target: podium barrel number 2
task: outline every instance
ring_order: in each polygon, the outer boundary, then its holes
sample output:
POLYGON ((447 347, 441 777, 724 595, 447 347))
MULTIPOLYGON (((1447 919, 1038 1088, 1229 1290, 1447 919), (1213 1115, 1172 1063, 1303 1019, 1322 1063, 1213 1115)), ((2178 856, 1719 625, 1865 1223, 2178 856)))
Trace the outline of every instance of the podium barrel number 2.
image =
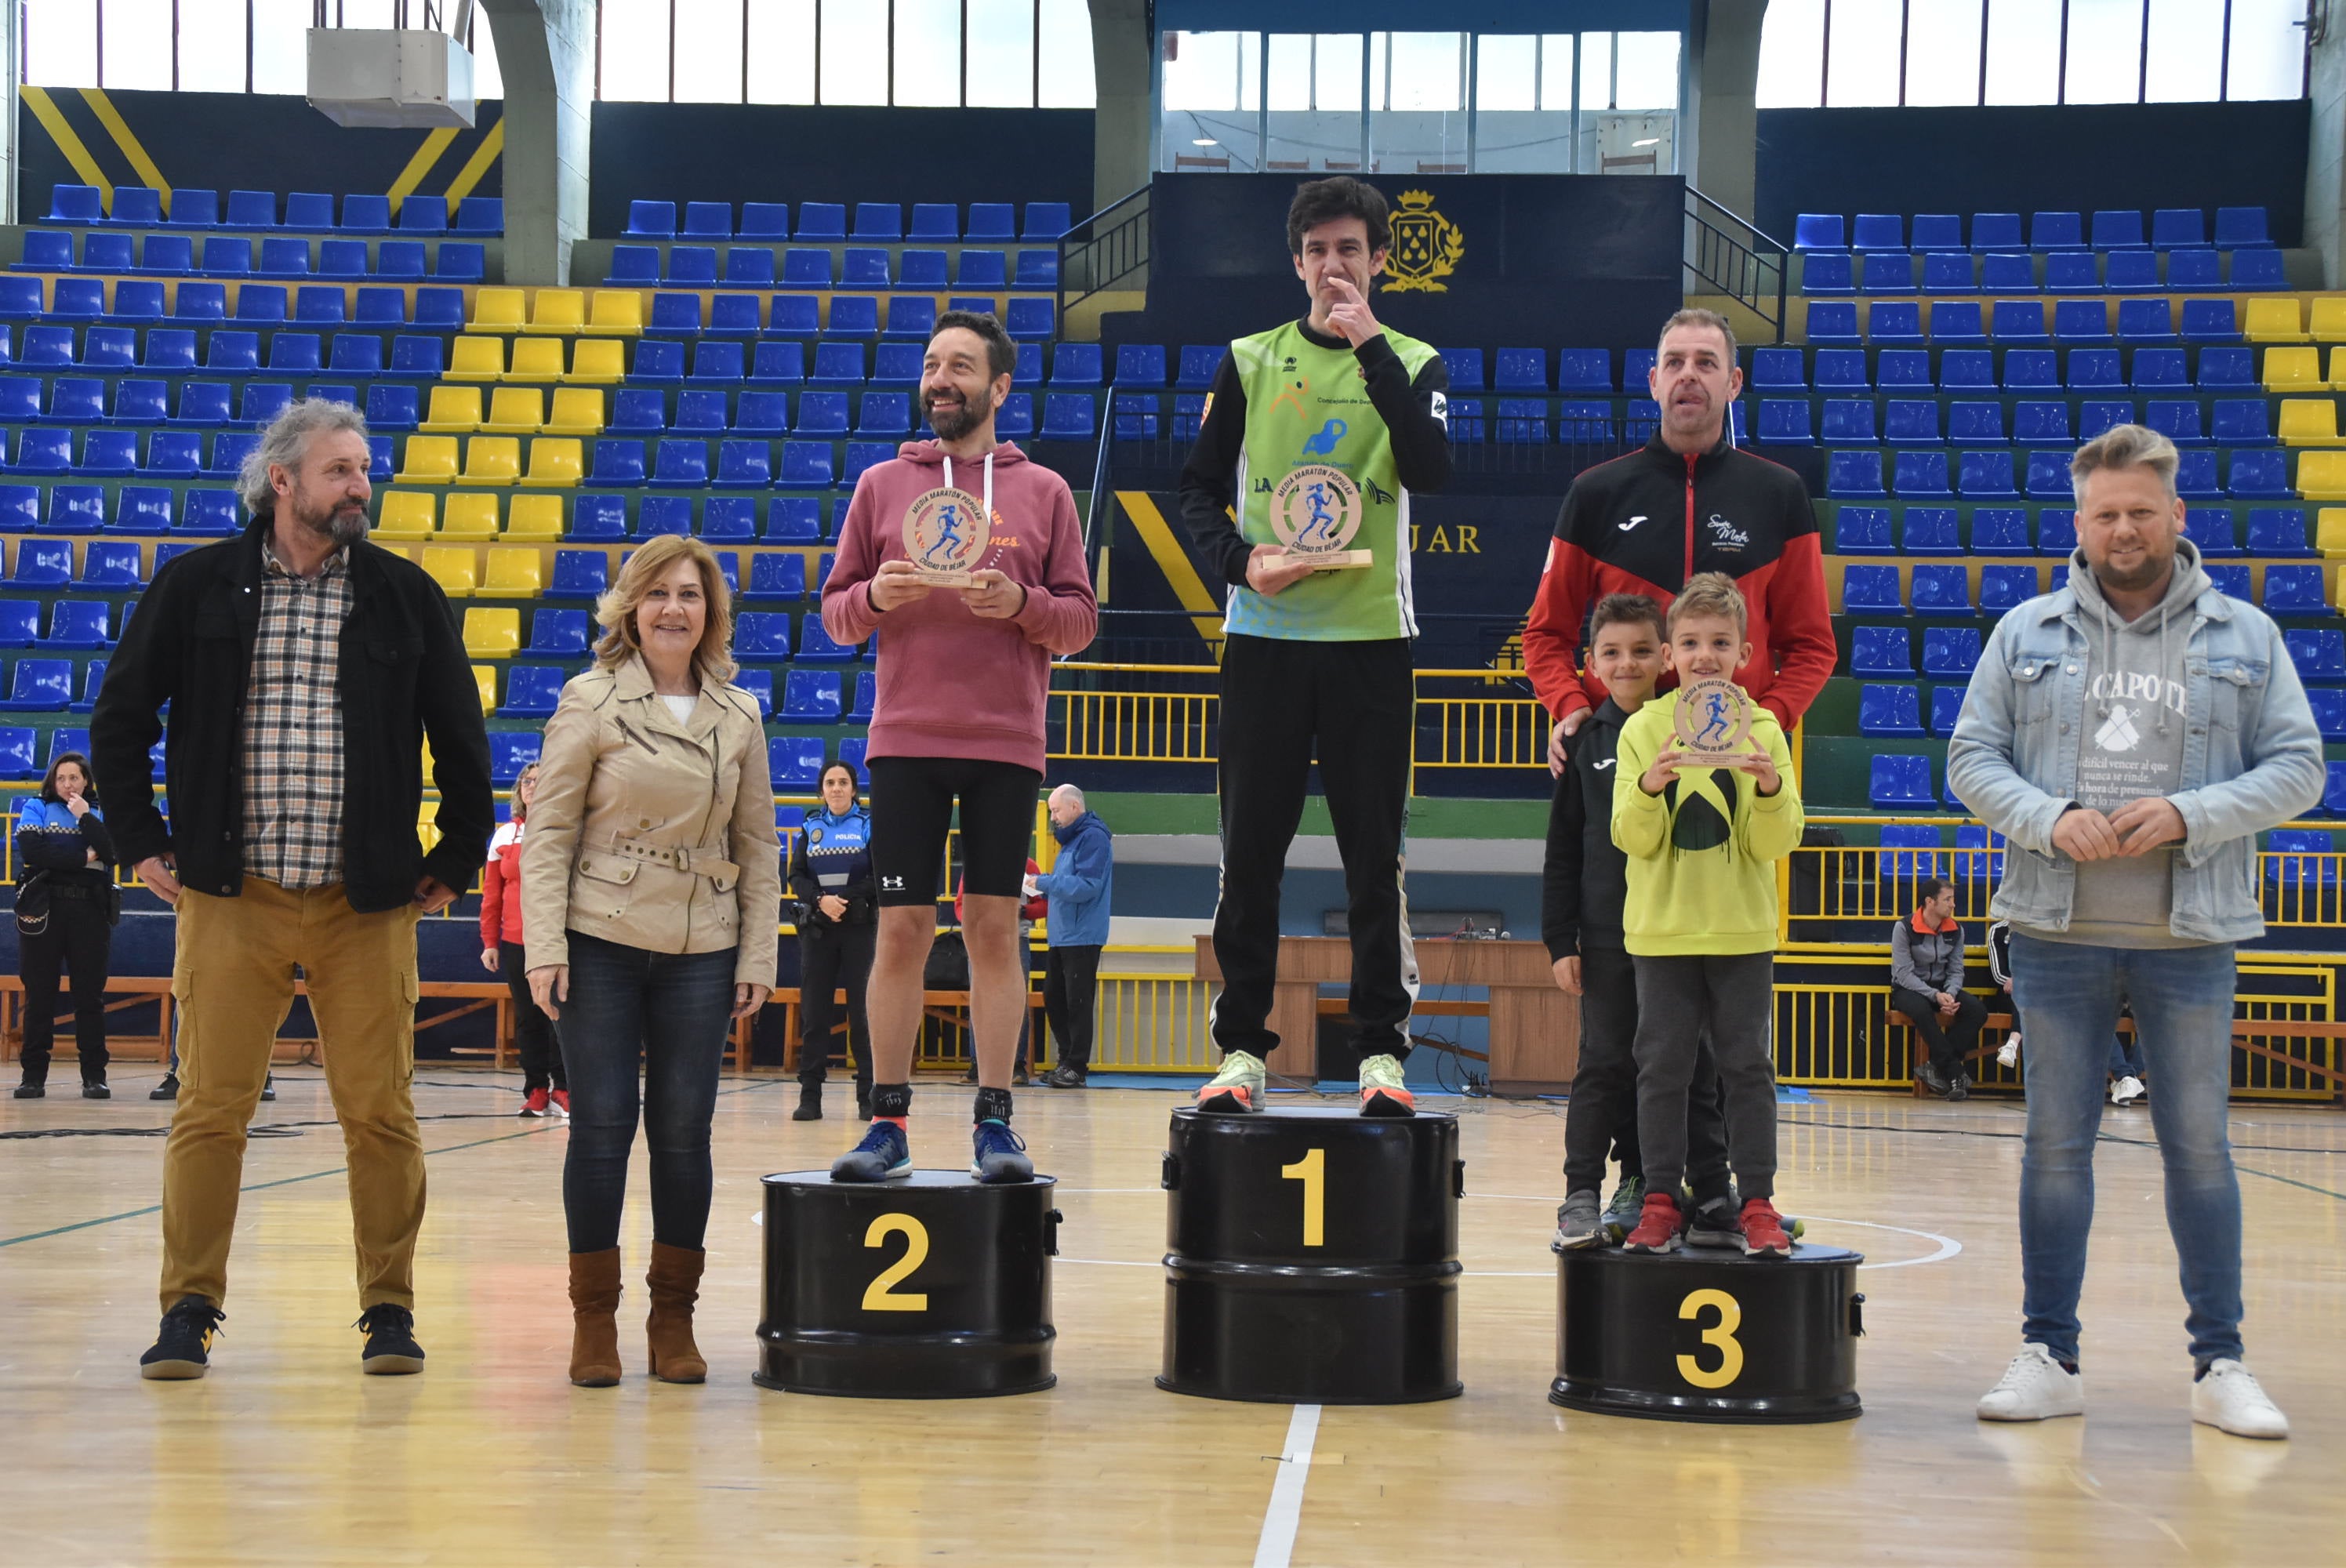
POLYGON ((766 1265, 757 1383, 790 1392, 891 1398, 953 1398, 1028 1392, 1054 1383, 1049 1259, 1056 1251, 1053 1179, 987 1186, 958 1172, 918 1171, 906 1181, 868 1185, 834 1183, 820 1170, 764 1178, 766 1265))

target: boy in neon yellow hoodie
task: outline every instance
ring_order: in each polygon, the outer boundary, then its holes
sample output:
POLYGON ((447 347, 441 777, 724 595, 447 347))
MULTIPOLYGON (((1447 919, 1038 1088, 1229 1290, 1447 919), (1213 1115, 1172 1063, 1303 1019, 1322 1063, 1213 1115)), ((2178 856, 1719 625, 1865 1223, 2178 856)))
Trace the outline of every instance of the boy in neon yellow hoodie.
MULTIPOLYGON (((1730 1161, 1740 1195, 1744 1251, 1786 1257, 1793 1245, 1772 1202, 1776 1141, 1772 1040, 1772 960, 1779 911, 1776 865, 1800 841, 1803 816, 1785 736, 1772 714, 1754 705, 1748 749, 1719 759, 1681 749, 1674 728, 1675 701, 1649 702, 1622 728, 1617 768, 1627 787, 1614 790, 1613 837, 1628 860, 1623 935, 1637 972, 1639 1020, 1634 1047, 1646 1193, 1638 1224, 1624 1243, 1630 1251, 1675 1251, 1682 1229, 1678 1201, 1686 1158, 1687 1098, 1701 1038, 1708 1034, 1725 1094, 1730 1161)), ((1726 575, 1707 572, 1692 578, 1668 608, 1666 660, 1685 685, 1708 677, 1731 678, 1751 657, 1744 599, 1726 575)))

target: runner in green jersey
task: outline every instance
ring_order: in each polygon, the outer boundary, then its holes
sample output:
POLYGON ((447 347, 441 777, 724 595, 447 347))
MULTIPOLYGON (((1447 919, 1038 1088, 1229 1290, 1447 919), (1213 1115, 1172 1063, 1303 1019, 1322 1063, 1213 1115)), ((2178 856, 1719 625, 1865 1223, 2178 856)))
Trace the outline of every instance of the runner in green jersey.
POLYGON ((1218 373, 1181 484, 1182 517, 1210 573, 1227 584, 1219 733, 1222 871, 1213 941, 1225 983, 1211 1017, 1223 1070, 1199 1095, 1201 1109, 1237 1112, 1261 1109, 1267 1058, 1280 1042, 1267 1026, 1276 973, 1280 881, 1315 756, 1346 875, 1352 962, 1351 998, 1364 1115, 1411 1115, 1414 1106, 1401 1073, 1418 974, 1407 929, 1402 860, 1414 710, 1408 514, 1412 492, 1438 490, 1449 475, 1445 366, 1433 348, 1382 326, 1369 301, 1391 241, 1388 204, 1375 188, 1346 176, 1301 185, 1287 217, 1290 251, 1311 303, 1307 318, 1235 341, 1218 373), (1369 563, 1333 569, 1288 558, 1289 549, 1367 551, 1369 563))

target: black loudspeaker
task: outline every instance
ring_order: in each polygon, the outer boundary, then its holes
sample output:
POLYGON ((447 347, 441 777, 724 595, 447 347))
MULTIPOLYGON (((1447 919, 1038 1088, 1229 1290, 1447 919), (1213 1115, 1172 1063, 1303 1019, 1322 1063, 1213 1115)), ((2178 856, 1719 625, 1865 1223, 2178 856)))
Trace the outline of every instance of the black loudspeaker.
POLYGON ((1249 1115, 1173 1114, 1162 1182, 1169 1196, 1164 1360, 1158 1385, 1174 1392, 1237 1400, 1350 1404, 1406 1403, 1450 1398, 1462 1392, 1456 1364, 1458 1202, 1464 1183, 1455 1117, 1366 1118, 1349 1109, 1301 1108, 1249 1115))
POLYGON ((1662 1255, 1631 1254, 1610 1248, 1576 1250, 1559 1255, 1558 1373, 1550 1389, 1550 1401, 1575 1410, 1656 1419, 1729 1423, 1800 1423, 1854 1419, 1862 1410, 1856 1389, 1856 1339, 1864 1330, 1854 1274, 1862 1256, 1845 1249, 1800 1244, 1788 1258, 1698 1249, 1662 1255))
POLYGON ((757 1384, 789 1392, 880 1398, 961 1398, 1021 1393, 1047 1389, 1055 1382, 1049 1258, 1057 1251, 1054 1178, 985 1186, 957 1171, 920 1170, 906 1180, 876 1184, 835 1183, 821 1170, 765 1176, 765 1268, 757 1384))

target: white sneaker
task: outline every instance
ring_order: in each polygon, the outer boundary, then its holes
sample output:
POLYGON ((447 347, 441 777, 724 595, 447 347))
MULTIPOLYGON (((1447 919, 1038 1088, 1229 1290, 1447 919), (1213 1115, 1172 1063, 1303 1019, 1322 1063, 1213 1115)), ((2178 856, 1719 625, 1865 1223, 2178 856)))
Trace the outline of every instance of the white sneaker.
POLYGON ((1243 1050, 1227 1051, 1218 1074, 1198 1092, 1197 1107, 1204 1112, 1242 1114, 1262 1110, 1267 1070, 1263 1060, 1243 1050))
POLYGON ((2285 1439, 2290 1435, 2287 1419, 2266 1395, 2250 1371, 2239 1360, 2222 1358, 2212 1362, 2192 1386, 2191 1406, 2193 1420, 2239 1436, 2259 1439, 2285 1439))
POLYGON ((2014 1031, 1997 1050, 1996 1058, 2001 1066, 2009 1070, 2016 1065, 2022 1044, 2022 1035, 2014 1031))
POLYGON ((2145 1093, 2145 1087, 2140 1079, 2130 1074, 2120 1077, 2113 1085, 2110 1094, 2111 1105, 2123 1106, 2142 1096, 2145 1093))
POLYGON ((1999 1383, 1980 1400, 1975 1411, 1981 1420, 2031 1421, 2084 1413, 2083 1373, 2067 1371, 2042 1344, 2029 1342, 2014 1358, 1999 1383))

